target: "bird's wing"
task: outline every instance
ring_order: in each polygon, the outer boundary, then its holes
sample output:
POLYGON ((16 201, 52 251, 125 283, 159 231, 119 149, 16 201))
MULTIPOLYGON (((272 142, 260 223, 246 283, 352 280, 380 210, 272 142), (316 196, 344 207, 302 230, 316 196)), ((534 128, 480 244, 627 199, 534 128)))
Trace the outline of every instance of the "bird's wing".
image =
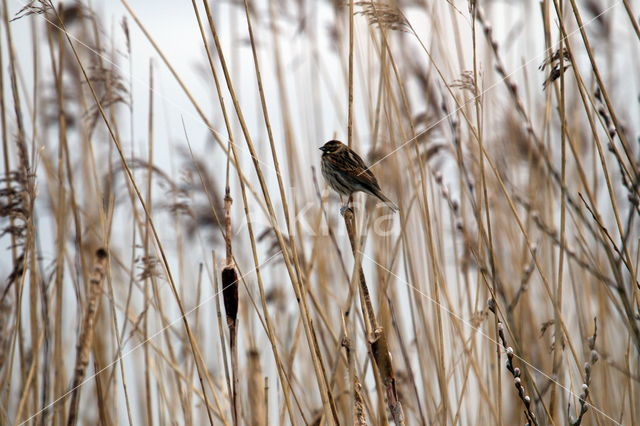
POLYGON ((345 167, 354 180, 370 191, 375 192, 380 190, 380 187, 375 176, 369 169, 360 156, 355 152, 351 150, 347 150, 345 153, 345 167))

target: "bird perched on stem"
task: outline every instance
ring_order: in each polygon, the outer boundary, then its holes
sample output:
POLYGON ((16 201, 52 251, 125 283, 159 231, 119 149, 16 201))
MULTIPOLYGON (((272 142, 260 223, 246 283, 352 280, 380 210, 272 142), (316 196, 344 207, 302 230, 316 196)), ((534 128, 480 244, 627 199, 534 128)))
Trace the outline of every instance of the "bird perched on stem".
MULTIPOLYGON (((336 140, 330 140, 319 148, 323 152, 321 162, 321 169, 324 178, 331 188, 337 192, 342 197, 343 195, 350 196, 352 193, 360 191, 376 197, 382 201, 391 209, 395 212, 400 209, 383 194, 375 176, 371 172, 357 153, 341 142, 336 140)), ((341 213, 348 206, 342 206, 341 213)))

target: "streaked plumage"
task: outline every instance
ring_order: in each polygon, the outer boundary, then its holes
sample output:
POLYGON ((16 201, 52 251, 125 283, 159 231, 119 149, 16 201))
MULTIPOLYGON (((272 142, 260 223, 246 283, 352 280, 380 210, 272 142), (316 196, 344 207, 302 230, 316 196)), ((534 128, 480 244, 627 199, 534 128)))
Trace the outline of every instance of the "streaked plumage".
POLYGON ((336 140, 331 140, 326 143, 319 149, 323 151, 321 163, 321 167, 323 176, 331 188, 340 194, 348 196, 355 192, 361 191, 378 198, 394 211, 399 211, 398 207, 383 194, 376 178, 366 165, 359 155, 342 143, 336 140))

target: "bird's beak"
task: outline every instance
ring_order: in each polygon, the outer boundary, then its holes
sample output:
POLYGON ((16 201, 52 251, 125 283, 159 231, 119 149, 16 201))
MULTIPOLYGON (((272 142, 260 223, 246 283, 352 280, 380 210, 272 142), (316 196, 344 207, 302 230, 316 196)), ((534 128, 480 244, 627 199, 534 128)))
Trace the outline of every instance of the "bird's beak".
POLYGON ((325 147, 321 147, 318 149, 324 152, 326 152, 326 148, 325 147))

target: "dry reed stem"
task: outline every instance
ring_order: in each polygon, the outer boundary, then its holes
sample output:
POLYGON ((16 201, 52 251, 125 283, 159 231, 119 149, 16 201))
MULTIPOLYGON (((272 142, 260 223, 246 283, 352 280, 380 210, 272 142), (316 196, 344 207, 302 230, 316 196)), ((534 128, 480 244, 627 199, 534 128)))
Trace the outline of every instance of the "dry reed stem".
POLYGON ((257 426, 266 426, 268 422, 265 420, 268 418, 267 411, 267 404, 265 400, 267 393, 264 388, 264 380, 267 378, 264 376, 260 360, 261 355, 257 348, 252 348, 247 353, 248 364, 247 367, 247 388, 249 408, 249 424, 257 426))
MULTIPOLYGON (((288 414, 293 425, 294 418, 291 401, 290 401, 288 380, 283 368, 275 338, 275 334, 270 315, 268 312, 259 259, 258 259, 256 239, 254 235, 252 222, 246 194, 246 188, 241 169, 236 167, 239 178, 246 222, 251 244, 251 250, 256 274, 257 278, 267 334, 271 343, 271 347, 275 358, 278 373, 281 383, 284 388, 284 396, 288 414)), ((208 43, 195 1, 192 1, 194 11, 198 20, 201 36, 207 52, 207 57, 212 75, 214 79, 216 90, 223 115, 229 142, 229 147, 227 151, 227 190, 229 177, 228 170, 229 161, 231 161, 231 154, 233 154, 234 165, 238 163, 238 157, 235 146, 231 125, 224 102, 224 97, 208 43)), ((205 2, 205 8, 211 29, 212 27, 210 10, 205 2)), ((250 28, 250 20, 248 24, 250 28)))
POLYGON ((353 424, 359 426, 367 426, 364 402, 362 394, 362 386, 355 370, 355 363, 354 356, 352 352, 352 343, 348 336, 345 321, 343 315, 343 330, 344 336, 341 345, 345 350, 347 359, 347 364, 349 376, 351 377, 351 391, 352 395, 351 404, 352 416, 353 424))
MULTIPOLYGON (((245 141, 251 154, 253 164, 259 180, 261 189, 267 206, 269 219, 278 239, 278 243, 282 252, 290 279, 293 286, 303 322, 305 334, 312 356, 314 367, 323 403, 334 422, 339 423, 333 398, 331 391, 328 387, 326 374, 319 348, 318 348, 312 321, 309 315, 305 294, 301 282, 300 266, 295 251, 296 244, 292 244, 293 252, 293 263, 289 256, 287 246, 277 223, 277 218, 256 151, 236 95, 213 19, 207 2, 204 2, 209 24, 214 40, 229 92, 231 96, 236 114, 241 126, 245 141)), ((283 199, 283 209, 288 209, 286 199, 283 199)))
POLYGON ((108 255, 105 249, 99 248, 95 253, 93 271, 88 284, 87 292, 88 294, 86 311, 83 318, 82 329, 81 333, 78 339, 74 372, 71 388, 71 399, 67 421, 67 425, 71 426, 75 425, 77 421, 81 387, 83 383, 86 372, 93 343, 94 333, 94 326, 97 316, 100 304, 99 298, 102 292, 102 284, 106 274, 108 255))
MULTIPOLYGON (((90 90, 101 116, 109 132, 111 139, 115 145, 122 164, 128 176, 130 182, 150 224, 152 232, 162 259, 162 262, 173 293, 181 314, 181 318, 187 334, 191 350, 195 357, 199 377, 204 397, 207 398, 202 376, 202 365, 198 362, 201 357, 198 349, 187 320, 185 311, 172 276, 164 249, 161 243, 154 223, 149 213, 149 209, 142 196, 138 186, 124 155, 120 141, 110 123, 111 123, 104 110, 101 104, 94 88, 67 31, 66 30, 63 23, 58 15, 58 20, 65 34, 67 41, 73 52, 74 57, 90 90)), ((207 400, 207 413, 210 425, 214 423, 209 409, 209 405, 207 400)))
POLYGON ((226 263, 222 270, 221 275, 222 290, 227 324, 229 331, 229 344, 231 355, 232 388, 231 401, 234 425, 239 425, 238 410, 238 399, 237 395, 238 391, 239 373, 237 341, 237 328, 238 322, 237 318, 239 302, 238 293, 238 274, 234 266, 231 239, 232 235, 231 230, 231 211, 232 199, 229 192, 228 185, 225 197, 225 229, 226 263))
MULTIPOLYGON (((506 367, 509 372, 514 376, 514 385, 518 393, 520 399, 525 407, 525 416, 527 419, 528 424, 534 425, 534 426, 538 424, 537 419, 532 410, 531 399, 529 395, 526 395, 524 387, 522 384, 521 374, 520 369, 513 365, 514 352, 513 348, 507 345, 502 322, 498 319, 498 333, 499 341, 506 353, 507 358, 506 367)), ((496 317, 498 314, 495 308, 495 301, 490 299, 489 304, 489 308, 496 317)))
POLYGON ((379 325, 376 315, 374 311, 364 273, 361 264, 361 257, 358 245, 357 232, 355 226, 355 217, 351 208, 347 208, 344 213, 344 218, 355 261, 357 265, 355 269, 359 284, 359 290, 364 303, 362 304, 363 314, 371 328, 367 338, 368 343, 370 347, 370 352, 384 385, 389 412, 396 424, 400 425, 404 424, 404 414, 402 409, 402 405, 398 397, 395 374, 384 328, 379 325))

